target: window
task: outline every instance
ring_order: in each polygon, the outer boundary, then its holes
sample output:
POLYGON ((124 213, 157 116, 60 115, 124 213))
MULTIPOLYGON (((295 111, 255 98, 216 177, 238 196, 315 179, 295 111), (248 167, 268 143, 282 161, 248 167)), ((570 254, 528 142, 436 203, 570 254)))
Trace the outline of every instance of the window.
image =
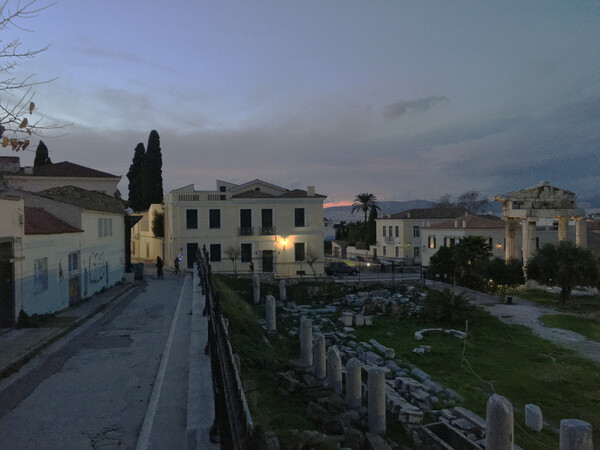
POLYGON ((112 219, 106 218, 99 218, 98 221, 98 237, 107 237, 112 236, 112 219))
POLYGON ((186 229, 197 229, 198 227, 198 213, 197 209, 187 209, 186 212, 186 229))
POLYGON ((455 244, 455 238, 453 237, 444 237, 444 241, 443 245, 446 247, 453 247, 455 244))
POLYGON ((419 250, 421 250, 417 247, 415 247, 414 250, 414 256, 415 258, 419 258, 419 254, 420 254, 419 250))
POLYGON ((244 263, 250 263, 252 260, 252 244, 250 243, 244 243, 246 244, 241 244, 241 262, 244 263))
POLYGON ((244 236, 253 235, 252 222, 252 209, 240 209, 240 235, 244 236))
POLYGON ((431 249, 435 249, 436 247, 436 237, 434 236, 429 236, 428 239, 428 247, 431 249))
POLYGON ((294 245, 295 259, 296 262, 304 261, 305 259, 305 243, 295 243, 294 245))
POLYGON ((395 247, 395 257, 398 258, 399 256, 399 247, 395 247))
POLYGON ((397 237, 398 239, 399 235, 399 226, 395 226, 395 237, 397 237))
POLYGON ((393 227, 391 226, 389 226, 388 231, 390 232, 388 233, 390 238, 393 236, 392 233, 392 231, 393 227))
POLYGON ((220 192, 226 192, 226 186, 220 186, 219 188, 220 192))
MULTIPOLYGON (((220 262, 221 260, 221 244, 210 244, 210 261, 213 262, 220 262)), ((215 210, 218 211, 220 210, 215 210)))
POLYGON ((221 216, 220 212, 222 212, 218 209, 209 209, 209 228, 212 229, 220 229, 221 227, 221 216))
POLYGON ((39 293, 48 289, 48 275, 47 258, 42 258, 40 259, 34 260, 34 292, 39 293))
POLYGON ((273 209, 261 209, 261 235, 271 235, 275 234, 273 224, 273 209))
POLYGON ((386 226, 383 226, 383 237, 386 237, 386 226))
POLYGON ((384 245, 383 248, 383 256, 387 256, 387 246, 384 245))
POLYGON ((295 227, 305 227, 305 209, 303 208, 295 208, 294 213, 294 219, 295 227))
POLYGON ((68 265, 69 265, 68 269, 69 273, 75 272, 79 270, 79 254, 80 253, 76 252, 74 253, 70 253, 68 256, 68 265))
MULTIPOLYGON (((490 248, 493 248, 493 240, 491 236, 488 240, 488 241, 490 248)), ((539 248, 539 241, 537 237, 536 240, 536 248, 539 248)))
POLYGON ((413 225, 413 237, 420 237, 420 230, 418 225, 413 225))

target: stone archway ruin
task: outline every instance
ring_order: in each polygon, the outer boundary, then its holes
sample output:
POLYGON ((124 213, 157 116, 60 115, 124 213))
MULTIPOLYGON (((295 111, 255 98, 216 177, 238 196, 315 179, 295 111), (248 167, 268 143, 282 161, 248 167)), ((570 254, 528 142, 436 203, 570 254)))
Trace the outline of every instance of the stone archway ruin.
POLYGON ((506 224, 505 233, 506 240, 505 255, 506 260, 517 257, 517 249, 516 230, 518 221, 521 221, 522 229, 522 245, 523 265, 527 265, 527 260, 532 257, 536 247, 536 225, 539 218, 558 218, 558 241, 567 240, 567 227, 570 219, 574 219, 576 223, 576 245, 587 247, 586 230, 586 224, 583 211, 576 207, 576 195, 572 192, 550 185, 546 180, 532 187, 498 195, 493 200, 502 202, 503 218, 506 224))

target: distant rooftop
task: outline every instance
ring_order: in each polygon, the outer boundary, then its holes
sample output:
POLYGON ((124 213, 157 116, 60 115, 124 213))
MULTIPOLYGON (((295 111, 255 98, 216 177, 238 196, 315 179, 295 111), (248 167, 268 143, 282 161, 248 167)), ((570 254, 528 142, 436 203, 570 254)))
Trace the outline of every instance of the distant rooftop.
POLYGON ((44 165, 43 166, 33 167, 31 174, 26 173, 23 167, 17 175, 40 177, 58 177, 109 178, 119 178, 121 177, 94 169, 83 166, 67 161, 57 163, 44 165))
POLYGON ((452 219, 466 214, 469 212, 465 208, 455 207, 448 208, 418 208, 392 214, 378 218, 378 219, 452 219))
POLYGON ((83 230, 77 228, 65 222, 41 208, 33 207, 25 207, 25 235, 43 235, 68 233, 83 232, 83 230))
POLYGON ((91 191, 73 186, 63 186, 46 189, 35 194, 65 203, 75 205, 85 209, 125 214, 125 206, 123 201, 114 197, 95 191, 91 191))
POLYGON ((505 222, 498 218, 494 219, 489 217, 485 217, 474 215, 464 215, 453 219, 439 223, 433 224, 427 227, 422 227, 429 229, 505 229, 505 222))

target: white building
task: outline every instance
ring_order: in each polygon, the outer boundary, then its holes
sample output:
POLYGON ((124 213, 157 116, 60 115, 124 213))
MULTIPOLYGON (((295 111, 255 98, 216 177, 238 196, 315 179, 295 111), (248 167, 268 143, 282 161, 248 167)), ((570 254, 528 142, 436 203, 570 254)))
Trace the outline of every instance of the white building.
POLYGON ((198 250, 205 246, 210 255, 213 270, 247 272, 251 270, 283 276, 294 276, 302 274, 323 273, 323 202, 326 197, 315 193, 314 187, 310 186, 305 190, 289 190, 257 179, 240 185, 217 180, 216 191, 195 191, 193 184, 173 191, 165 195, 165 259, 167 264, 171 264, 176 256, 183 255, 182 268, 192 268, 198 250))
POLYGON ((498 257, 504 259, 505 236, 504 235, 505 225, 504 221, 497 218, 485 217, 473 215, 464 215, 454 219, 421 227, 421 234, 423 242, 422 247, 422 265, 426 267, 429 266, 430 258, 442 247, 451 247, 458 244, 464 237, 471 236, 478 236, 482 237, 488 241, 492 250, 492 257, 498 257))
POLYGON ((109 195, 114 196, 117 191, 117 186, 120 181, 121 177, 66 161, 35 167, 21 167, 19 157, 0 157, 0 172, 6 179, 10 188, 33 192, 37 192, 56 187, 69 186, 75 186, 85 190, 96 191, 109 195))
POLYGON ((0 284, 4 287, 0 301, 4 326, 12 326, 22 309, 29 314, 51 313, 65 308, 123 279, 125 259, 125 216, 123 203, 114 197, 69 186, 64 186, 35 193, 13 190, 5 192, 0 205, 4 214, 0 224, 0 263, 3 269, 0 284))
POLYGON ((420 208, 387 215, 376 219, 377 247, 377 256, 381 258, 404 259, 417 264, 421 262, 422 244, 421 228, 426 227, 458 217, 466 213, 466 209, 454 207, 450 208, 420 208))
POLYGON ((155 261, 158 256, 164 259, 163 247, 164 243, 164 238, 154 236, 152 225, 155 217, 163 213, 163 206, 160 204, 151 204, 148 212, 138 213, 134 214, 142 216, 141 220, 134 225, 131 231, 131 251, 132 259, 140 261, 155 261))

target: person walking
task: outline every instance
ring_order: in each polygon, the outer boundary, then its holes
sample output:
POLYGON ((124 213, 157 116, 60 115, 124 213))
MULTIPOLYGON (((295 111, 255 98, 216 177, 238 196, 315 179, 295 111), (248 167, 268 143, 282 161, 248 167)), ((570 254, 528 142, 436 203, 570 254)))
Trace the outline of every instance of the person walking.
POLYGON ((174 261, 175 273, 176 275, 179 274, 180 270, 180 264, 179 257, 176 257, 174 261))
POLYGON ((155 265, 157 269, 157 278, 160 279, 164 279, 163 270, 164 263, 160 256, 157 256, 156 263, 155 265))

